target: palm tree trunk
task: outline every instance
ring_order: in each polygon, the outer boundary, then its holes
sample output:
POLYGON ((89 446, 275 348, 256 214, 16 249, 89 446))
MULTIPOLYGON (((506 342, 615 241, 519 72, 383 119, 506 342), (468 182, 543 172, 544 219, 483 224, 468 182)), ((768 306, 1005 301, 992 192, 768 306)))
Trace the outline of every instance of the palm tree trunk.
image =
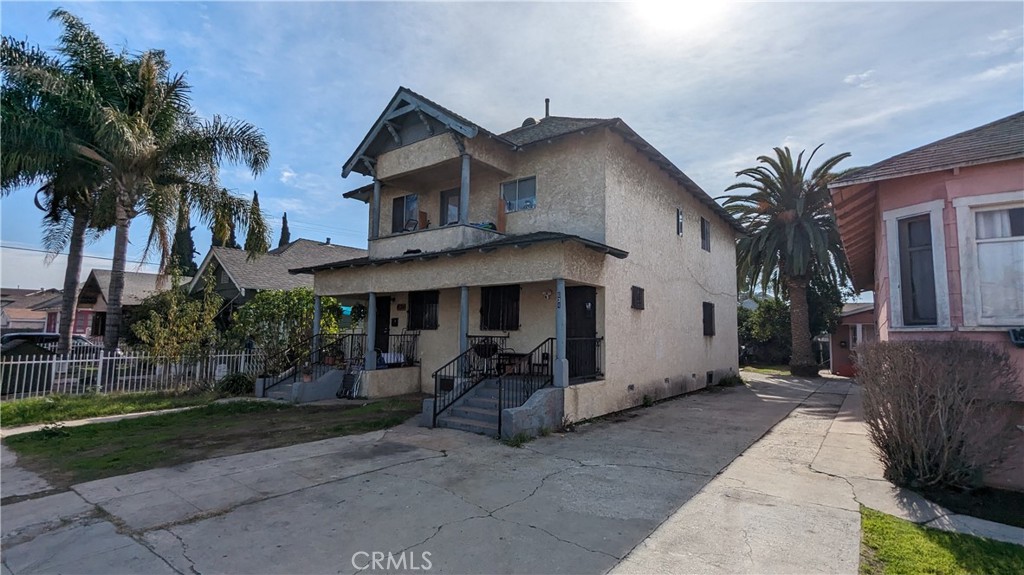
POLYGON ((814 361, 812 349, 807 298, 807 288, 808 282, 805 277, 786 277, 786 283, 790 300, 790 312, 792 355, 790 361, 791 374, 806 377, 816 376, 818 372, 817 366, 814 361))
POLYGON ((72 224, 72 231, 70 237, 68 259, 65 274, 60 316, 58 353, 66 354, 71 350, 71 344, 72 328, 77 311, 77 290, 80 279, 85 238, 89 217, 85 209, 79 208, 74 214, 72 224))
POLYGON ((119 342, 122 319, 122 295, 125 282, 125 272, 127 253, 130 219, 124 206, 119 202, 115 210, 115 235, 114 252, 108 294, 104 340, 104 346, 106 350, 112 352, 116 350, 119 342))

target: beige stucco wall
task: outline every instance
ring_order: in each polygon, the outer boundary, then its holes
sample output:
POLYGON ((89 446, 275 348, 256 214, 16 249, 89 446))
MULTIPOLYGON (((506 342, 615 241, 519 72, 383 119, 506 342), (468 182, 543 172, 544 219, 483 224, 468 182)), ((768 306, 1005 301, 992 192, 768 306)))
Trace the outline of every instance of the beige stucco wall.
POLYGON ((430 166, 444 161, 458 158, 460 153, 452 136, 448 133, 442 133, 382 154, 377 159, 376 169, 378 178, 383 180, 430 166))
MULTIPOLYGON (((507 346, 518 352, 529 352, 546 339, 554 336, 555 315, 554 296, 544 298, 544 291, 553 293, 555 289, 554 281, 521 284, 520 305, 520 328, 507 332, 480 330, 481 289, 477 285, 469 288, 469 335, 508 336, 507 346)), ((437 330, 420 330, 417 344, 420 366, 416 390, 426 393, 433 393, 432 373, 459 354, 459 332, 460 288, 439 290, 438 326, 437 330)), ((390 316, 398 319, 398 326, 390 328, 392 334, 404 333, 408 325, 407 309, 399 312, 399 305, 408 305, 408 292, 384 293, 392 298, 390 316)))
POLYGON ((420 366, 395 368, 363 372, 365 394, 368 399, 375 399, 403 395, 420 392, 420 366))
MULTIPOLYGON (((475 159, 471 165, 469 222, 497 222, 502 205, 500 191, 502 182, 534 176, 537 180, 537 208, 506 214, 506 232, 512 234, 522 234, 539 231, 559 231, 604 243, 605 237, 604 160, 606 132, 594 131, 584 135, 574 134, 516 152, 504 150, 494 140, 475 138, 466 141, 466 150, 475 159), (487 169, 478 162, 487 163, 487 169)), ((418 194, 418 210, 426 212, 430 230, 439 225, 441 192, 460 187, 461 164, 451 162, 449 144, 451 135, 433 137, 382 155, 378 161, 378 175, 387 184, 381 192, 380 237, 390 236, 393 198, 409 194, 418 194), (450 162, 445 169, 451 176, 432 180, 430 184, 419 185, 403 177, 401 185, 387 182, 387 177, 428 166, 427 161, 450 162), (402 166, 392 169, 390 165, 402 166)), ((407 239, 391 242, 404 247, 399 252, 416 248, 419 239, 403 233, 407 239)), ((382 240, 370 241, 371 253, 374 245, 382 240)))
POLYGON ((607 244, 631 252, 626 260, 607 259, 601 281, 606 287, 605 382, 577 385, 566 392, 566 415, 573 419, 583 419, 640 404, 645 394, 653 400, 704 387, 706 371, 715 372, 714 381, 738 370, 735 234, 729 226, 618 137, 607 133, 607 244), (703 336, 702 305, 706 300, 715 304, 716 336, 703 336), (711 222, 711 253, 701 250, 699 219, 703 216, 711 222), (631 287, 635 285, 645 289, 645 310, 631 310, 631 287), (676 235, 676 207, 684 209, 685 219, 683 236, 676 235))
POLYGON ((396 257, 404 254, 408 249, 417 249, 423 252, 435 252, 472 246, 499 239, 504 236, 497 232, 466 225, 454 224, 447 226, 393 235, 377 239, 369 242, 369 258, 374 259, 396 257))
POLYGON ((423 261, 416 260, 400 264, 392 263, 377 267, 369 266, 323 271, 316 274, 314 284, 315 294, 332 296, 363 295, 372 291, 384 293, 450 288, 465 285, 497 285, 551 280, 560 277, 567 280, 592 285, 600 285, 601 267, 607 256, 573 243, 545 243, 522 248, 509 247, 486 253, 472 252, 456 257, 441 256, 435 259, 423 261))

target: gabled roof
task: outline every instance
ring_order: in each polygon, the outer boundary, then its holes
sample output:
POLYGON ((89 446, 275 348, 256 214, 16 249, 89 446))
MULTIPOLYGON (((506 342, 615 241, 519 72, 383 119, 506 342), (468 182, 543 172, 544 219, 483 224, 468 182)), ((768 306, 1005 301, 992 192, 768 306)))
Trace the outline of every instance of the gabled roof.
POLYGON ((1024 158, 1024 111, 894 156, 863 169, 855 171, 832 183, 829 188, 834 188, 956 168, 1020 158, 1024 158))
POLYGON ((367 257, 345 260, 314 266, 295 268, 288 271, 293 274, 310 274, 316 271, 361 267, 372 265, 376 266, 391 263, 398 263, 418 260, 422 261, 436 259, 441 256, 455 256, 478 251, 486 253, 507 247, 517 247, 521 248, 536 244, 558 242, 576 242, 589 249, 621 259, 628 257, 628 252, 574 235, 552 232, 536 232, 527 234, 506 236, 498 239, 469 247, 430 252, 409 253, 394 257, 371 259, 367 257))
POLYGON ((39 305, 49 301, 55 297, 59 299, 61 295, 62 291, 54 288, 42 289, 28 289, 4 288, 0 290, 0 304, 5 309, 36 309, 39 305))
POLYGON ((520 147, 602 125, 606 125, 616 121, 618 119, 577 118, 554 116, 548 116, 529 125, 522 126, 501 134, 502 137, 520 147))
POLYGON ((345 163, 341 177, 346 177, 353 171, 366 175, 372 175, 371 169, 362 161, 381 138, 386 140, 395 137, 395 126, 388 124, 392 121, 405 116, 414 114, 418 116, 420 121, 427 122, 427 117, 431 118, 446 128, 469 138, 474 137, 481 132, 493 137, 498 137, 476 124, 448 109, 405 87, 400 87, 397 91, 350 158, 345 163))
POLYGON ((874 309, 874 302, 853 302, 849 303, 843 304, 840 315, 840 317, 846 317, 858 314, 866 311, 870 311, 874 309))
MULTIPOLYGON (((141 304, 144 299, 149 296, 171 288, 172 283, 170 275, 125 271, 124 276, 124 287, 122 292, 121 301, 122 306, 132 306, 141 304)), ((102 296, 105 302, 109 300, 109 285, 112 272, 108 270, 93 269, 85 281, 79 294, 79 300, 82 301, 83 296, 88 301, 92 301, 97 296, 102 296)), ((186 285, 193 278, 187 277, 181 277, 182 285, 186 285)))
POLYGON ((289 268, 312 266, 366 255, 366 250, 305 239, 298 239, 290 243, 270 251, 251 260, 245 250, 222 247, 213 247, 204 260, 190 286, 190 291, 195 291, 209 263, 215 260, 239 290, 286 290, 302 287, 312 287, 312 280, 306 277, 296 276, 289 273, 289 268))

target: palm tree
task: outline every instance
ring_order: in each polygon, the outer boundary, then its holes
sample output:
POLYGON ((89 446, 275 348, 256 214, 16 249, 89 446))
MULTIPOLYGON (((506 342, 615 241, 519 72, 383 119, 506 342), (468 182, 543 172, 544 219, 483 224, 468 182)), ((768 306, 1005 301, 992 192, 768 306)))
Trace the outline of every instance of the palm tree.
MULTIPOLYGON (((2 156, 2 194, 6 195, 25 186, 39 184, 34 204, 45 212, 43 242, 50 260, 65 248, 69 248, 60 315, 58 352, 66 353, 70 350, 71 330, 76 311, 77 292, 86 235, 91 224, 98 189, 102 184, 104 176, 99 167, 82 159, 74 150, 74 143, 83 132, 82 113, 77 95, 101 90, 112 85, 107 75, 116 72, 115 57, 88 28, 73 20, 63 19, 64 31, 58 52, 66 57, 62 61, 25 42, 4 36, 0 50, 0 60, 4 73, 0 138, 4 152, 2 156), (77 61, 71 60, 75 54, 88 56, 77 61)), ((56 10, 50 18, 62 18, 66 14, 56 10)))
MULTIPOLYGON (((121 307, 130 223, 141 214, 152 219, 146 254, 154 247, 160 250, 162 268, 169 264, 170 238, 181 201, 199 209, 199 217, 216 223, 215 228, 225 229, 224 221, 244 226, 269 244, 267 225, 258 211, 252 213, 248 201, 228 194, 218 183, 219 162, 226 160, 246 164, 255 176, 264 170, 270 158, 264 134, 248 123, 216 117, 209 121, 198 119, 189 104, 189 87, 182 74, 170 75, 170 65, 161 50, 150 50, 137 56, 113 55, 80 19, 60 9, 50 14, 65 25, 60 52, 68 59, 64 67, 76 73, 71 75, 33 62, 4 69, 5 75, 23 79, 37 92, 29 97, 57 100, 73 111, 77 129, 74 134, 45 129, 27 121, 13 124, 12 140, 28 133, 35 136, 28 147, 41 165, 68 156, 96 167, 103 178, 95 197, 94 223, 100 227, 115 227, 115 241, 104 344, 108 350, 116 348, 120 333, 121 307), (91 76, 97 62, 102 63, 102 72, 91 76)), ((4 171, 8 168, 5 149, 4 171)))
POLYGON ((817 274, 827 274, 840 281, 845 280, 848 274, 827 185, 837 176, 832 171, 849 153, 833 156, 811 171, 810 164, 820 145, 805 160, 803 151, 794 159, 789 148, 774 148, 775 156, 758 156, 757 161, 761 165, 739 171, 736 176, 750 179, 727 187, 727 191, 740 189, 751 190, 750 195, 725 195, 723 204, 746 228, 747 234, 737 242, 737 262, 741 278, 751 286, 759 284, 763 290, 772 285, 777 293, 785 292, 789 295, 792 343, 791 374, 807 376, 818 374, 812 351, 807 296, 808 282, 817 274))

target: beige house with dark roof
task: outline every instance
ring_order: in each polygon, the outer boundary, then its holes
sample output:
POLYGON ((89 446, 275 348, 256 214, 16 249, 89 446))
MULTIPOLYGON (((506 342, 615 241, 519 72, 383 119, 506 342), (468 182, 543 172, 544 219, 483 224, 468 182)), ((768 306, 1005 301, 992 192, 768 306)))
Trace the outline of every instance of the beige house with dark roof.
POLYGON ((433 395, 424 406, 425 423, 505 436, 589 418, 704 387, 737 371, 735 239, 740 226, 686 175, 620 119, 588 119, 547 116, 498 135, 407 89, 399 89, 343 168, 343 176, 358 172, 374 181, 345 195, 369 204, 368 256, 292 270, 313 275, 316 294, 366 302, 370 308, 361 386, 368 396, 420 391, 433 395))
POLYGON ((258 291, 275 290, 287 290, 303 287, 314 287, 311 276, 289 274, 289 268, 318 265, 335 261, 366 256, 366 250, 350 247, 301 238, 252 258, 245 250, 213 246, 200 265, 196 274, 189 284, 189 292, 193 294, 203 292, 206 273, 211 272, 216 282, 216 292, 227 302, 225 309, 227 313, 249 301, 258 291))

